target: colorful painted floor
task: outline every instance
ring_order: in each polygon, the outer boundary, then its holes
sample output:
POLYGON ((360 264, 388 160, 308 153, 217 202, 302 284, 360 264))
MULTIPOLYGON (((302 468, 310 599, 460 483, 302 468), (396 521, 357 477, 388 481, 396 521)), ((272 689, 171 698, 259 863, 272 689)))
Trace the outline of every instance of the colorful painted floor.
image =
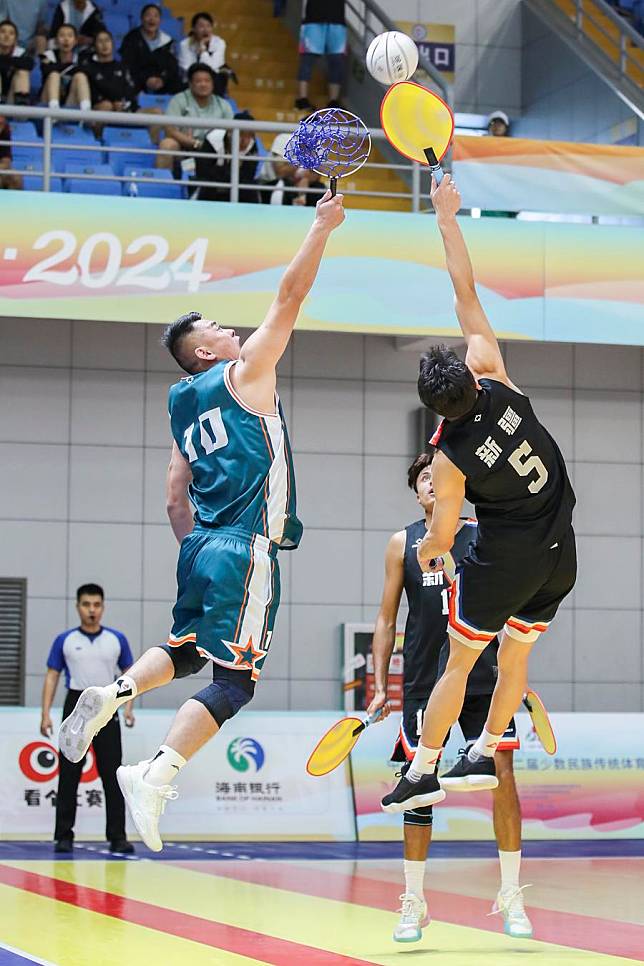
POLYGON ((497 862, 488 843, 440 844, 434 846, 428 894, 433 921, 419 944, 399 947, 390 940, 400 888, 399 846, 394 844, 228 845, 206 843, 168 846, 159 858, 139 846, 136 858, 118 859, 102 853, 99 845, 78 845, 72 860, 54 857, 51 844, 0 842, 0 964, 46 963, 61 966, 121 966, 138 962, 187 966, 248 966, 255 963, 300 966, 357 966, 364 964, 403 964, 410 955, 414 964, 524 966, 527 953, 531 966, 575 966, 579 964, 606 966, 644 961, 644 843, 527 843, 522 881, 534 883, 525 896, 537 940, 517 941, 504 936, 498 916, 488 917, 497 886, 497 862))

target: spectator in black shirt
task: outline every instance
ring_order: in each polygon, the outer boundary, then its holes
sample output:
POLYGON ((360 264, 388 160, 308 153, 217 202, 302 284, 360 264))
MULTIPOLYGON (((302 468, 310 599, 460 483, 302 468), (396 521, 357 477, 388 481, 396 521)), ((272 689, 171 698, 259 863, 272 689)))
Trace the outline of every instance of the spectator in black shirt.
POLYGON ((86 73, 80 64, 77 44, 78 36, 76 28, 70 24, 62 24, 58 29, 56 35, 56 49, 46 51, 41 58, 41 67, 43 79, 43 86, 41 90, 41 101, 51 108, 57 108, 62 104, 69 107, 78 106, 82 111, 91 110, 91 103, 89 83, 86 73))
MULTIPOLYGON (((137 110, 136 91, 134 83, 125 65, 114 57, 114 46, 112 34, 106 29, 102 29, 97 34, 91 56, 84 64, 90 83, 92 106, 97 111, 132 112, 137 110)), ((96 135, 100 137, 103 125, 96 125, 96 135)))
POLYGON ((134 80, 138 92, 142 91, 157 94, 173 94, 181 90, 183 86, 180 77, 179 65, 173 51, 173 42, 171 37, 160 29, 161 11, 157 4, 151 3, 142 8, 140 26, 130 31, 123 40, 120 50, 121 57, 134 80))
POLYGON ((16 25, 11 20, 0 21, 0 96, 4 102, 27 105, 29 101, 29 94, 30 84, 29 73, 34 65, 33 57, 29 56, 23 47, 18 45, 18 33, 16 25))
MULTIPOLYGON (((10 144, 4 144, 0 143, 0 188, 17 190, 21 189, 23 185, 21 176, 17 174, 5 174, 3 172, 12 167, 12 153, 10 144)), ((11 141, 11 133, 6 118, 0 116, 0 142, 11 141)))
MULTIPOLYGON (((225 182, 230 185, 232 160, 221 156, 232 152, 232 130, 214 129, 207 134, 201 149, 201 153, 195 156, 197 181, 225 182)), ((255 132, 247 130, 240 130, 239 201, 247 203, 261 203, 261 194, 255 185, 257 169, 257 148, 255 132)), ((193 196, 201 200, 230 201, 230 188, 200 187, 193 196)), ((233 115, 235 120, 254 120, 253 116, 246 110, 233 115)))
POLYGON ((272 143, 270 160, 264 163, 260 179, 262 184, 273 186, 273 191, 262 191, 262 202, 274 205, 314 206, 326 190, 318 175, 313 171, 297 167, 285 159, 284 152, 291 135, 285 133, 276 135, 272 143), (299 188, 301 193, 287 189, 299 188), (303 189, 317 189, 309 193, 303 189))
POLYGON ((315 110, 308 97, 309 83, 315 62, 322 55, 326 55, 329 107, 340 107, 339 98, 345 70, 347 39, 347 29, 345 23, 345 0, 306 0, 303 19, 300 31, 298 83, 298 96, 295 102, 295 107, 300 110, 309 111, 315 110))
POLYGON ((59 27, 63 24, 70 24, 77 29, 79 47, 87 47, 91 46, 98 31, 104 28, 101 12, 90 0, 61 0, 54 12, 50 33, 50 38, 55 38, 59 27))

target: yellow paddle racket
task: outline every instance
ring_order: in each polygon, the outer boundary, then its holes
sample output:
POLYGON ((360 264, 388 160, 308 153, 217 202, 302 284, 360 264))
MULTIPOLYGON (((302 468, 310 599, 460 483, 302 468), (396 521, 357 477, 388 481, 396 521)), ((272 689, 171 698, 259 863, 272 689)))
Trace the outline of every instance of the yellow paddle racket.
POLYGON ((320 740, 309 757, 306 768, 309 774, 318 777, 328 774, 344 762, 351 752, 363 731, 381 717, 381 708, 365 720, 355 717, 343 718, 331 727, 320 740))
POLYGON ((528 690, 523 698, 523 703, 530 715, 535 732, 544 750, 550 755, 554 755, 557 750, 557 741, 546 708, 538 694, 532 690, 528 690))
POLYGON ((392 86, 386 93, 381 105, 381 125, 388 140, 399 153, 407 158, 429 166, 437 182, 441 182, 443 174, 440 162, 450 146, 454 129, 454 117, 450 108, 437 94, 412 81, 403 81, 392 86))

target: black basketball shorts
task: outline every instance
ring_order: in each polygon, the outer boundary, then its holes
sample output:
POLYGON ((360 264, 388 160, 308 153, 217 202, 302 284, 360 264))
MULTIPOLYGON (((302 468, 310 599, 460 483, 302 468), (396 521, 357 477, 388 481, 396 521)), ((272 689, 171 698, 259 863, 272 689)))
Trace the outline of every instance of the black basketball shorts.
POLYGON ((513 556, 510 549, 505 556, 494 555, 486 556, 484 547, 474 546, 459 565, 450 592, 449 615, 449 635, 458 641, 476 650, 483 650, 502 629, 511 637, 525 643, 533 643, 548 627, 563 600, 575 585, 577 567, 575 537, 572 528, 548 550, 537 552, 530 558, 513 556))

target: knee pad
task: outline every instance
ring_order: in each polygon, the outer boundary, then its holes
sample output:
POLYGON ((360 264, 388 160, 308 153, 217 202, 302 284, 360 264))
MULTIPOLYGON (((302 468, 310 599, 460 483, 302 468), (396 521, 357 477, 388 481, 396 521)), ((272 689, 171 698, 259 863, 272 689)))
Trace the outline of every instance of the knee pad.
POLYGON ((252 694, 226 680, 219 680, 212 683, 193 696, 193 700, 200 702, 209 712, 217 723, 221 727, 225 721, 231 718, 245 705, 251 700, 252 694))
POLYGON ((174 677, 177 679, 192 675, 201 670, 207 662, 207 658, 200 657, 196 649, 196 645, 190 641, 179 646, 172 647, 168 644, 157 645, 169 655, 173 663, 175 671, 174 677))
POLYGON ((433 807, 431 806, 422 807, 404 812, 403 817, 404 825, 423 826, 432 826, 433 820, 433 807))

